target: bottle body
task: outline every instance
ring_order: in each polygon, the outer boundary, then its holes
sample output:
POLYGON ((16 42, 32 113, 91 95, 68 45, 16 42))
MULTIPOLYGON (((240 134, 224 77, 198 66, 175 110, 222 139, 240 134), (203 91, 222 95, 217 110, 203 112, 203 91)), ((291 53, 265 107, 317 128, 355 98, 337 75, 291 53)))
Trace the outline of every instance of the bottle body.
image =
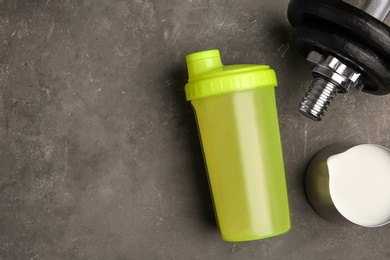
POLYGON ((274 90, 273 86, 251 90, 234 92, 198 99, 191 100, 196 114, 211 191, 218 224, 223 240, 233 242, 260 239, 275 236, 287 232, 290 228, 290 222, 286 184, 274 90))

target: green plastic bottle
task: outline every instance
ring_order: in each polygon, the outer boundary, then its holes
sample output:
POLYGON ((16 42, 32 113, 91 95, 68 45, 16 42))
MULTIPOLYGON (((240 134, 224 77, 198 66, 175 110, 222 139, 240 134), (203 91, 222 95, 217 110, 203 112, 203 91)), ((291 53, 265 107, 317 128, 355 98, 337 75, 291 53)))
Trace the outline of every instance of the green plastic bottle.
POLYGON ((231 242, 247 241, 271 237, 287 232, 290 228, 290 220, 285 176, 275 97, 274 88, 277 84, 275 72, 267 65, 238 65, 224 66, 221 61, 219 50, 211 50, 187 55, 187 61, 189 80, 185 87, 186 97, 192 104, 195 111, 216 215, 219 228, 223 240, 231 242))

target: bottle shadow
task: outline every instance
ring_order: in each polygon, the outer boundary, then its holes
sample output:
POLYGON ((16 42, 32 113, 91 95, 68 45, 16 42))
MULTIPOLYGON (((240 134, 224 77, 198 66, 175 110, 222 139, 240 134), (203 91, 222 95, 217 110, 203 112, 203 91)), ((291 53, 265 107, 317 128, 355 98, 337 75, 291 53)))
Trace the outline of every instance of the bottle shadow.
POLYGON ((190 102, 186 101, 184 87, 188 79, 185 64, 180 64, 172 68, 168 74, 169 81, 171 82, 170 90, 175 106, 175 117, 174 124, 177 129, 181 129, 181 133, 185 136, 184 142, 190 149, 184 151, 189 154, 189 158, 191 158, 188 174, 191 181, 189 182, 194 184, 196 192, 198 198, 199 208, 196 212, 200 212, 199 217, 209 228, 216 228, 217 224, 214 211, 211 194, 209 187, 207 174, 197 127, 196 119, 190 102))

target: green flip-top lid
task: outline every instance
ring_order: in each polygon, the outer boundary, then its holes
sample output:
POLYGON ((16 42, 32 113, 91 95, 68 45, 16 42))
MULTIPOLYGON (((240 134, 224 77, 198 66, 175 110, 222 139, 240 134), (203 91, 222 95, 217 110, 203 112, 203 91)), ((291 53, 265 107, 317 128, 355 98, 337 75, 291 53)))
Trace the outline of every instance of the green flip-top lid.
POLYGON ((191 54, 186 57, 189 79, 185 87, 185 91, 187 100, 191 100, 238 91, 249 90, 259 88, 273 87, 277 86, 277 80, 275 71, 266 65, 234 65, 224 66, 221 61, 220 52, 217 50, 210 50, 191 54))

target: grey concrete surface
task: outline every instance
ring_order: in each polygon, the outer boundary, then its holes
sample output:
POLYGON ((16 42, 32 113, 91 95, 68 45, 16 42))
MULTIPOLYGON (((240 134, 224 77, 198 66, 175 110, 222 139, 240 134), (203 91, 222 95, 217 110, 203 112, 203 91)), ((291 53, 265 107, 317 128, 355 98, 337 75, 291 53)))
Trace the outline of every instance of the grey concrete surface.
POLYGON ((339 142, 354 143, 375 143, 390 147, 390 96, 377 97, 361 93, 338 96, 324 120, 319 123, 309 121, 297 112, 297 107, 309 83, 311 70, 290 43, 291 29, 286 17, 287 0, 270 1, 262 0, 233 1, 229 0, 78 0, 0 0, 0 220, 0 259, 390 259, 390 226, 371 229, 355 226, 340 226, 326 221, 316 214, 307 202, 303 187, 304 170, 314 154, 327 145, 339 142), (289 233, 275 238, 244 243, 227 243, 222 241, 216 227, 191 105, 185 101, 183 88, 187 78, 185 56, 191 52, 219 48, 225 63, 255 63, 270 64, 278 73, 277 98, 293 227, 289 233))

